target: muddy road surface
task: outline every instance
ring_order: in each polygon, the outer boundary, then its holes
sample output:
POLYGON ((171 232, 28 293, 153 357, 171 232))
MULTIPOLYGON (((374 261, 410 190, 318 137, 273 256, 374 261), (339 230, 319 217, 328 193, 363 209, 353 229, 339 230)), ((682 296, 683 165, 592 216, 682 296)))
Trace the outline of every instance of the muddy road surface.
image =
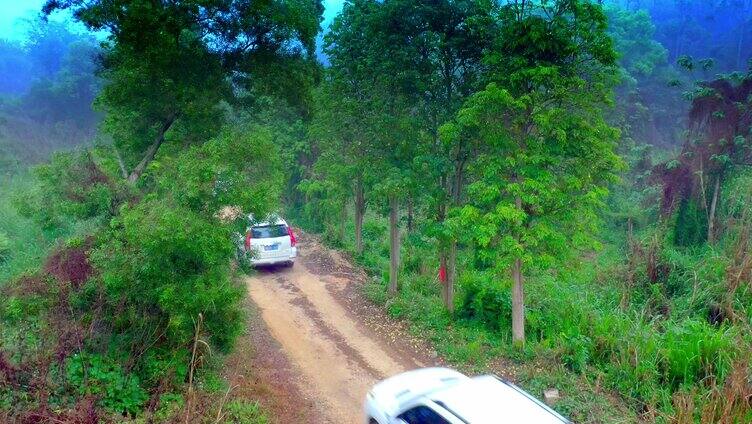
POLYGON ((301 405, 287 405, 292 409, 306 409, 306 421, 318 423, 363 423, 362 404, 368 389, 379 380, 406 370, 427 366, 439 365, 436 356, 425 343, 410 335, 402 324, 388 318, 381 309, 369 303, 361 294, 366 276, 338 253, 324 247, 313 236, 303 236, 300 241, 297 261, 293 267, 274 267, 261 269, 253 276, 246 278, 248 292, 257 316, 257 322, 270 337, 257 338, 256 343, 275 344, 273 348, 257 345, 257 361, 288 369, 289 387, 280 389, 303 394, 286 400, 301 405))

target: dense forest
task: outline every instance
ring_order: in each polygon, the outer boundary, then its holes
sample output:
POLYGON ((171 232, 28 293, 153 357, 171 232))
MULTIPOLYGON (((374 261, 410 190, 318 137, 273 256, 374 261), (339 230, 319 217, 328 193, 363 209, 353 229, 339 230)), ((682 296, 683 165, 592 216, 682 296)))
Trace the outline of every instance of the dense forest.
POLYGON ((0 40, 0 422, 268 422, 258 403, 231 396, 220 370, 247 322, 241 274, 255 272, 234 264, 233 232, 244 231, 246 222, 220 213, 228 205, 259 217, 276 212, 352 259, 371 276, 363 295, 427 340, 450 365, 479 372, 500 361, 516 370, 515 381, 534 394, 554 385, 565 394, 554 408, 577 422, 741 423, 752 419, 752 0, 347 0, 328 28, 322 28, 323 3, 316 0, 47 0, 22 41, 0 40), (45 18, 61 11, 87 28, 85 34, 45 18))

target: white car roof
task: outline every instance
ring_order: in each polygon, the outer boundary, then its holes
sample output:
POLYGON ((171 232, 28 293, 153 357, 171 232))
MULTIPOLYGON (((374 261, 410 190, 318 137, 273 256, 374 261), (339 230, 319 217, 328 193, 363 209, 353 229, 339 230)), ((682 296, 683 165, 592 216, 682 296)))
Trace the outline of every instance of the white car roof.
POLYGON ((249 221, 252 223, 254 227, 258 227, 274 225, 288 225, 286 221, 277 215, 270 215, 266 220, 262 221, 254 222, 254 218, 252 214, 249 214, 248 217, 249 221))
POLYGON ((491 375, 486 375, 472 378, 429 394, 428 398, 451 412, 466 422, 474 424, 496 424, 500 422, 510 423, 541 424, 560 424, 570 422, 547 406, 516 386, 491 375))
POLYGON ((374 397, 378 398, 383 407, 387 409, 390 414, 394 414, 404 405, 419 397, 462 381, 470 381, 469 377, 450 369, 438 368, 426 368, 405 372, 386 379, 375 385, 371 391, 374 397))

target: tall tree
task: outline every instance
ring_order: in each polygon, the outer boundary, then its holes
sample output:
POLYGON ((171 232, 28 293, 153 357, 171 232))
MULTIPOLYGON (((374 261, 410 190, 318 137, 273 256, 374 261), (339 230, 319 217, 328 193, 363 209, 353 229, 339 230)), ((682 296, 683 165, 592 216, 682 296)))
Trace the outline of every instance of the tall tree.
POLYGON ((698 82, 690 94, 693 98, 689 116, 690 125, 683 148, 677 157, 654 167, 652 178, 662 184, 662 214, 667 217, 676 212, 674 227, 674 243, 685 246, 701 244, 706 241, 711 244, 718 238, 717 215, 720 193, 726 178, 736 169, 744 168, 752 164, 752 156, 750 152, 752 124, 752 69, 738 81, 726 79, 698 82), (694 205, 700 205, 699 210, 694 210, 694 205), (704 215, 697 219, 698 212, 704 215))
POLYGON ((373 197, 387 205, 388 214, 390 218, 390 292, 397 292, 398 280, 400 240, 399 233, 399 208, 405 200, 404 193, 414 179, 412 164, 416 154, 417 140, 411 104, 399 90, 401 79, 397 76, 386 51, 397 53, 382 28, 387 24, 384 4, 373 0, 359 0, 345 5, 342 13, 335 21, 325 43, 332 66, 328 76, 340 104, 350 109, 344 116, 351 116, 355 125, 344 127, 340 116, 329 125, 336 125, 343 146, 349 146, 345 152, 353 152, 355 156, 349 156, 342 162, 352 164, 356 203, 356 239, 360 238, 360 223, 364 209, 364 198, 359 195, 370 175, 375 176, 372 191, 373 197))
MULTIPOLYGON (((346 7, 340 22, 351 22, 346 26, 335 26, 335 32, 351 35, 334 43, 333 68, 340 70, 353 68, 364 73, 349 80, 361 85, 378 74, 388 88, 385 94, 397 98, 410 108, 412 126, 418 136, 412 140, 414 158, 404 158, 406 167, 415 167, 413 183, 403 181, 410 212, 416 200, 415 190, 418 186, 430 201, 431 218, 435 222, 433 234, 438 237, 441 275, 448 277, 442 281, 443 298, 448 309, 452 310, 454 302, 453 289, 455 277, 456 240, 443 224, 450 205, 459 203, 462 189, 462 176, 469 152, 460 144, 442 142, 439 137, 439 127, 454 115, 468 95, 480 88, 479 78, 481 74, 483 51, 489 47, 494 25, 492 14, 495 2, 480 0, 390 0, 382 2, 363 0, 346 7)), ((407 219, 412 226, 412 214, 407 219)))
POLYGON ((623 138, 633 139, 636 144, 648 144, 656 146, 669 146, 677 143, 681 132, 676 129, 683 127, 687 107, 679 92, 672 85, 677 85, 682 75, 670 66, 667 59, 668 51, 655 38, 655 26, 649 14, 645 10, 633 11, 612 6, 606 8, 609 24, 608 33, 614 39, 615 48, 619 54, 619 63, 621 70, 621 81, 616 90, 617 102, 609 120, 623 131, 623 138))
POLYGON ((349 91, 348 85, 337 76, 330 73, 317 92, 316 96, 318 107, 310 126, 309 137, 312 144, 316 146, 318 157, 313 168, 313 179, 303 187, 328 191, 324 196, 335 202, 329 213, 337 217, 335 220, 340 229, 340 238, 344 237, 344 228, 346 221, 346 208, 350 201, 354 201, 354 215, 355 249, 358 254, 363 250, 362 229, 367 200, 375 173, 369 162, 373 160, 374 125, 369 118, 375 115, 367 113, 373 107, 369 104, 367 96, 349 91), (307 185, 314 180, 320 184, 307 185))
MULTIPOLYGON (((354 221, 356 252, 362 252, 362 226, 373 175, 379 172, 373 167, 375 142, 379 137, 379 119, 383 114, 378 103, 383 97, 385 76, 378 71, 378 64, 367 66, 373 57, 373 43, 369 30, 378 5, 371 1, 359 1, 346 4, 342 12, 334 21, 324 39, 324 51, 328 56, 331 66, 326 70, 324 79, 318 92, 320 99, 312 127, 311 134, 321 153, 317 161, 318 175, 338 187, 337 191, 342 211, 350 200, 354 199, 354 221)), ((339 225, 344 225, 343 220, 339 220, 339 225)))
POLYGON ((508 1, 500 10, 501 29, 496 47, 488 56, 492 82, 483 90, 472 96, 458 114, 457 124, 449 124, 442 130, 447 138, 466 137, 481 152, 470 168, 474 180, 469 187, 469 204, 461 208, 458 220, 470 231, 479 251, 494 262, 499 276, 508 275, 512 288, 512 332, 515 343, 524 343, 524 296, 523 285, 525 274, 534 269, 545 269, 572 248, 593 246, 590 236, 597 221, 597 211, 606 192, 605 186, 621 162, 614 151, 618 131, 608 126, 603 117, 603 106, 609 102, 612 93, 611 78, 615 70, 616 55, 606 31, 606 18, 600 4, 583 0, 534 1, 508 1))
POLYGON ((266 65, 282 60, 312 58, 322 10, 320 1, 190 0, 161 1, 153 0, 47 0, 44 7, 46 15, 58 10, 68 9, 90 29, 108 32, 103 74, 107 82, 99 98, 99 104, 106 114, 105 128, 114 138, 116 147, 121 150, 129 181, 136 182, 154 158, 171 130, 181 133, 181 142, 202 141, 215 134, 221 125, 223 116, 220 101, 233 101, 252 90, 266 65))

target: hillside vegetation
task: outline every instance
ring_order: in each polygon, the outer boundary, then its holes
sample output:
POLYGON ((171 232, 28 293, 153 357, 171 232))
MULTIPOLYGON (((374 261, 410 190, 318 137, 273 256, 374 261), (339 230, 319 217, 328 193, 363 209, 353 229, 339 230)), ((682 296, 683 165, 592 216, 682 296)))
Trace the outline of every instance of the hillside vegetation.
POLYGON ((0 422, 268 422, 267 412, 250 399, 235 398, 220 371, 247 319, 239 275, 233 233, 245 230, 245 216, 284 212, 288 220, 346 252, 370 274, 363 294, 431 342, 440 356, 459 369, 504 372, 536 395, 554 386, 564 395, 554 407, 577 422, 743 423, 752 421, 752 65, 752 4, 748 1, 621 1, 351 0, 321 38, 327 67, 315 57, 323 9, 321 1, 176 0, 169 2, 130 0, 46 0, 43 14, 65 11, 103 38, 103 43, 60 27, 36 28, 27 44, 0 43, 0 66, 12 78, 0 87, 0 422), (40 68, 59 43, 68 47, 61 62, 40 68), (30 81, 18 76, 32 68, 40 77, 30 81), (229 205, 243 213, 225 214, 229 205))

